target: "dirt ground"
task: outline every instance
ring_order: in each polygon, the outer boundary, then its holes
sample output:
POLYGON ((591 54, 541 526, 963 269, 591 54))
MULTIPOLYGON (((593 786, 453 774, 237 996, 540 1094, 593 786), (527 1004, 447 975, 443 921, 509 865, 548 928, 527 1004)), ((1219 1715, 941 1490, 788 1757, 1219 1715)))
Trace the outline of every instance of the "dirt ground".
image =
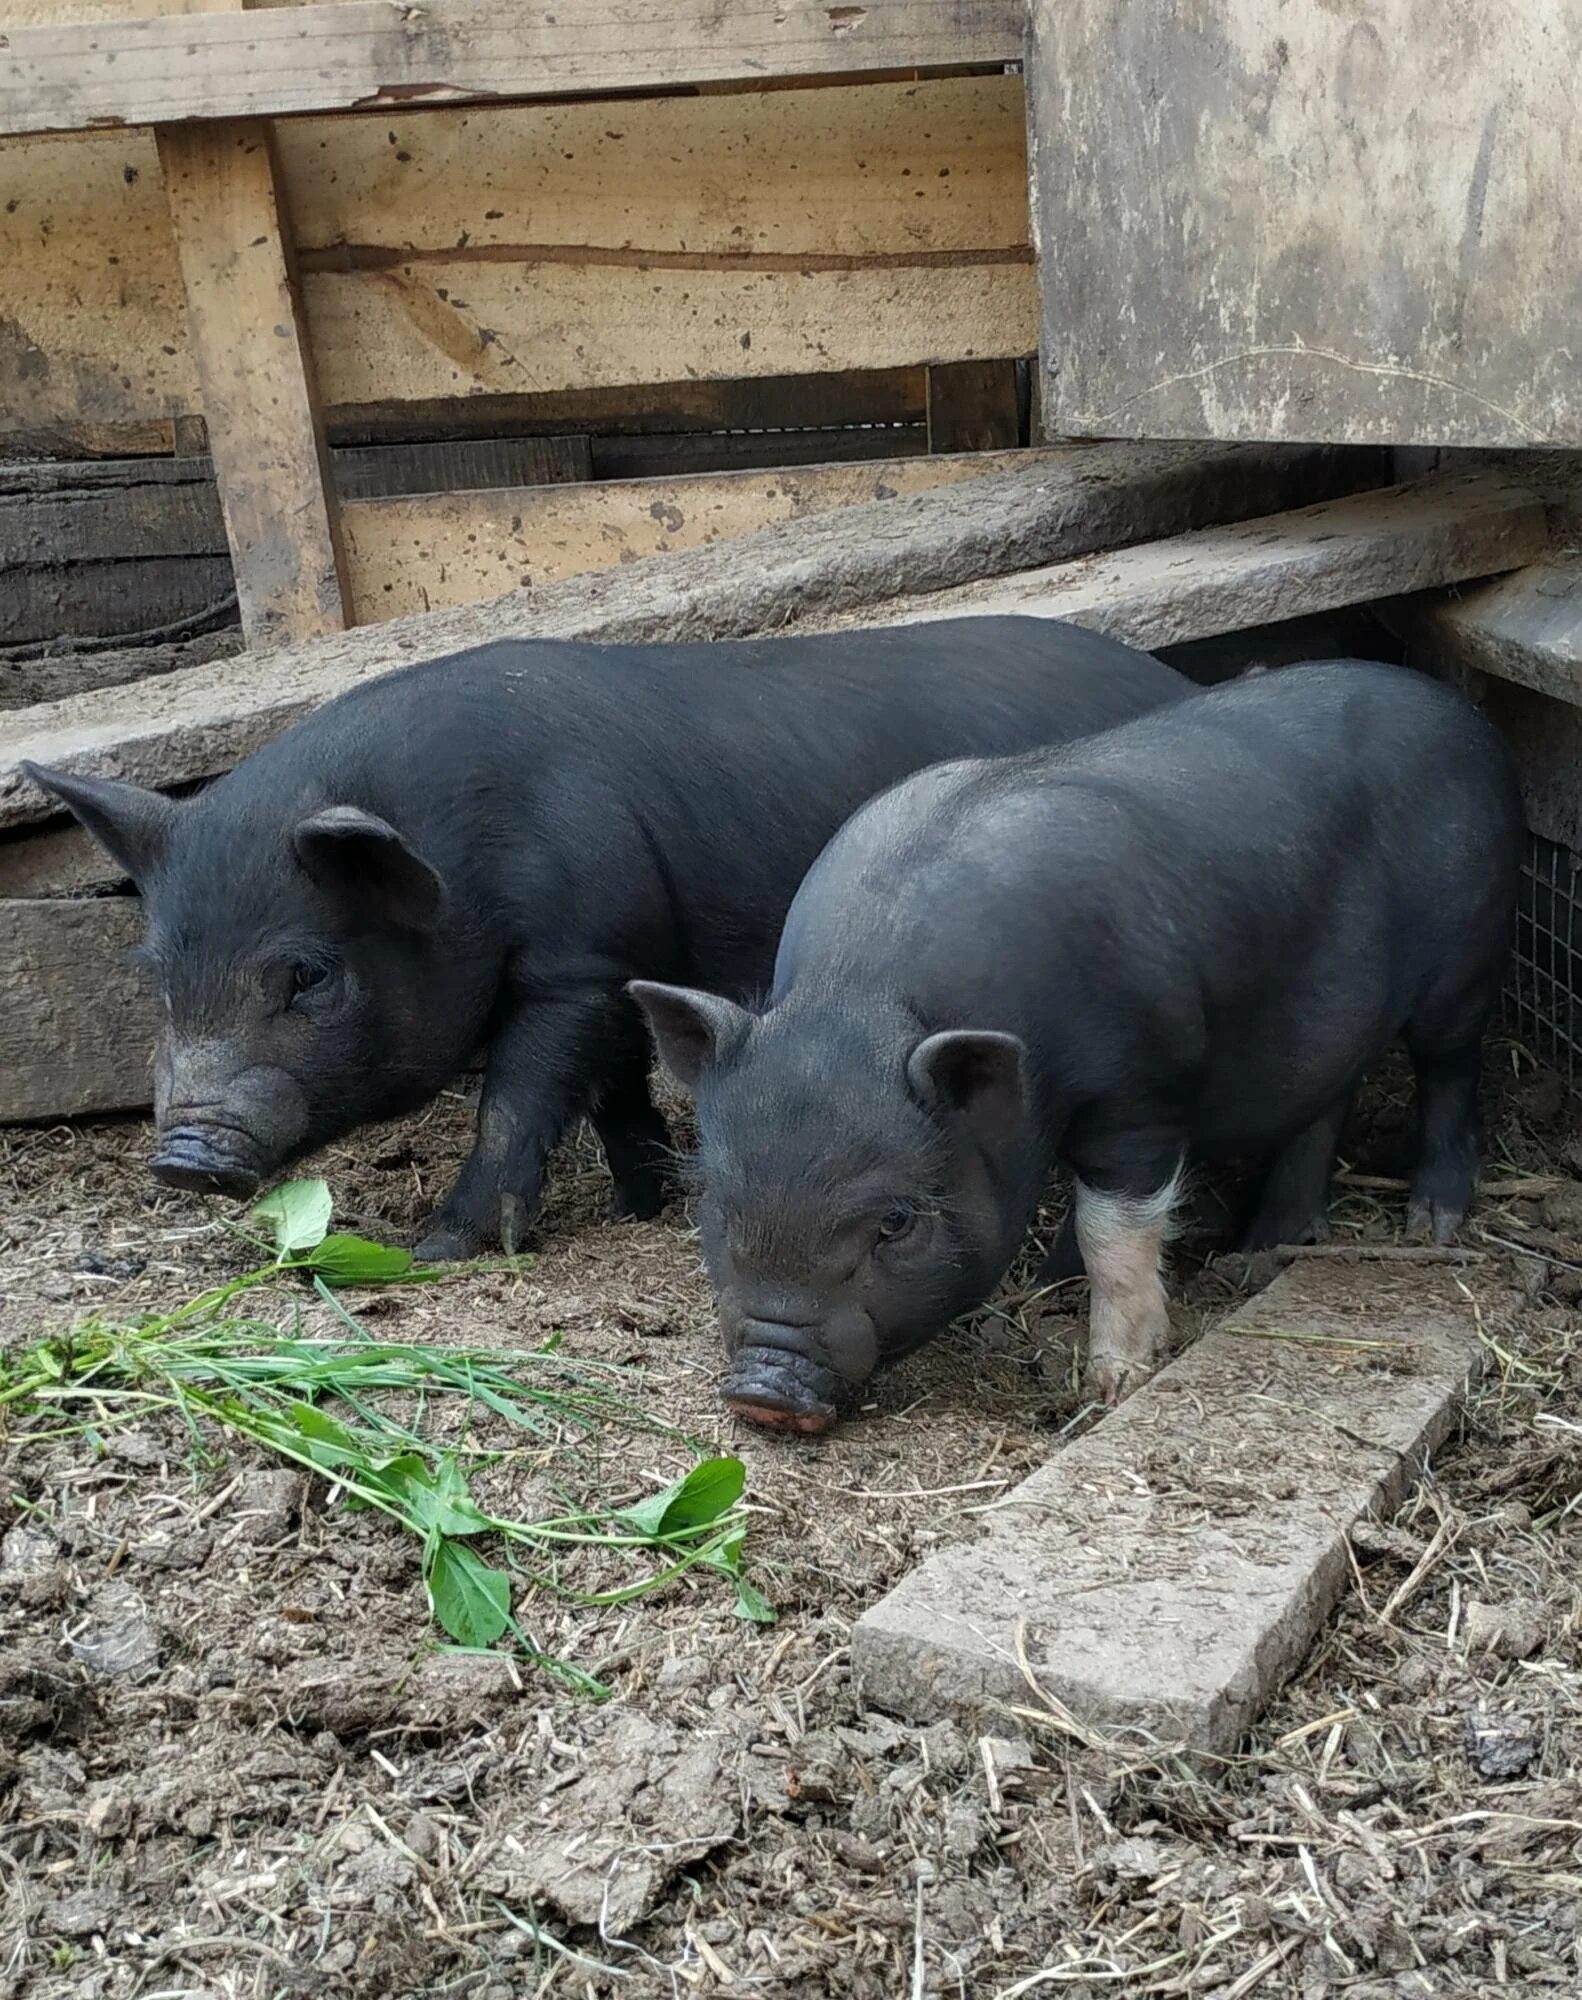
MULTIPOLYGON (((653 1995, 900 1996, 1402 1996, 1582 1991, 1582 1122, 1561 1083, 1504 1041, 1490 1049, 1487 1162, 1493 1190, 1473 1221, 1491 1367, 1457 1435, 1395 1519, 1357 1535, 1357 1582, 1304 1669, 1230 1765, 1140 1764, 1074 1745, 1052 1717, 1006 1716, 915 1731, 864 1709, 847 1664, 851 1621, 932 1546, 974 1535, 977 1512, 1050 1455, 1081 1416, 1067 1364, 1079 1297, 1033 1305, 1013 1285, 971 1326, 878 1381, 871 1408, 816 1444, 745 1432, 715 1407, 716 1344, 685 1214, 637 1229, 604 1222, 605 1179, 585 1141, 561 1162, 534 1263, 351 1301, 381 1337, 527 1346, 560 1329, 568 1352, 632 1365, 646 1408, 747 1461, 752 1575, 780 1610, 774 1627, 741 1623, 718 1579, 694 1577, 625 1607, 544 1610, 538 1638, 603 1673, 615 1696, 600 1706, 512 1662, 442 1654, 426 1631, 416 1548, 394 1527, 245 1449, 203 1454, 176 1418, 23 1450, 0 1429, 5 1508, 0 1520, 0 1996, 156 2000, 161 1996, 653 1995)), ((148 1128, 128 1121, 0 1136, 0 1345, 12 1349, 83 1316, 167 1310, 252 1260, 218 1208, 156 1190, 144 1173, 148 1128)), ((457 1164, 467 1107, 451 1099, 411 1124, 362 1134, 316 1164, 336 1190, 339 1225, 400 1241, 457 1164)), ((1175 1323, 1181 1338, 1273 1271, 1187 1238, 1177 1258, 1175 1323)), ((634 1499, 686 1467, 683 1447, 643 1432, 607 1441, 596 1471, 604 1492, 634 1499)), ((1371 1093, 1345 1156, 1352 1174, 1388 1178, 1406 1129, 1405 1087, 1394 1075, 1371 1093)), ((1400 1194, 1353 1181, 1335 1203, 1337 1235, 1389 1239, 1400 1194)), ((504 1475, 531 1484, 587 1472, 525 1461, 504 1475)))

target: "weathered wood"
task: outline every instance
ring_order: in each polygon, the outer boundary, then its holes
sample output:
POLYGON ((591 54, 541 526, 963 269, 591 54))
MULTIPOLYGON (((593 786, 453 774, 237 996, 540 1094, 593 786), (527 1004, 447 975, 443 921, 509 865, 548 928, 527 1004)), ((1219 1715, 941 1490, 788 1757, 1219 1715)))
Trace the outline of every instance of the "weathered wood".
POLYGON ((1016 361, 1012 358, 958 363, 928 370, 927 419, 928 450, 932 453, 981 452, 1010 449, 1023 442, 1016 361))
POLYGON ((234 586, 229 555, 157 556, 133 560, 79 560, 64 566, 26 567, 18 564, 0 570, 0 649, 80 639, 134 640, 137 635, 214 620, 234 622, 234 586))
POLYGON ((160 134, 160 156, 186 289, 188 316, 244 629, 251 645, 264 646, 338 630, 346 624, 336 508, 304 331, 282 226, 270 133, 262 123, 214 123, 160 134))
POLYGON ((141 1106, 149 1100, 155 1007, 144 977, 125 957, 141 933, 141 907, 134 898, 99 901, 0 901, 0 1122, 16 1122, 141 1106))
POLYGON ((1571 704, 1582 704, 1582 560, 1565 555, 1447 600, 1418 606, 1405 622, 1415 647, 1438 664, 1511 681, 1571 704))
POLYGON ((1510 474, 1439 474, 1429 481, 1341 498, 1269 518, 1219 526, 1077 562, 1067 562, 888 606, 888 622, 911 623, 970 614, 1046 615, 1097 629, 1150 649, 1430 587, 1497 574, 1543 558, 1553 541, 1544 499, 1510 474))
POLYGON ((1223 519, 1269 512, 1313 492, 1349 492, 1378 479, 1382 455, 1271 448, 1100 445, 972 482, 767 529, 752 537, 568 581, 529 598, 519 595, 357 630, 276 653, 239 674, 232 662, 15 714, 0 741, 0 826, 50 817, 52 803, 16 768, 24 757, 168 787, 220 772, 311 708, 341 690, 411 660, 499 637, 532 635, 651 641, 718 638, 781 628, 810 613, 865 605, 881 623, 894 599, 1223 519))
MULTIPOLYGON (((289 121, 275 132, 284 194, 303 262, 302 283, 326 422, 388 433, 402 416, 489 431, 518 418, 559 428, 556 397, 602 393, 623 429, 895 420, 891 399, 823 414, 753 413, 748 395, 711 398, 707 380, 904 370, 921 364, 1033 351, 1037 334, 1019 78, 965 77, 925 83, 621 104, 419 112, 392 118, 289 121), (634 386, 652 385, 653 420, 633 418, 634 386)), ((125 425, 136 449, 171 449, 176 422, 201 410, 176 253, 152 134, 132 131, 0 144, 0 269, 6 272, 0 327, 0 429, 41 441, 86 433, 97 452, 125 425)), ((922 416, 922 375, 907 393, 922 416)))
POLYGON ((589 479, 592 475, 591 447, 584 437, 541 437, 468 440, 405 446, 380 445, 330 451, 330 465, 335 492, 342 503, 399 495, 424 495, 471 490, 546 486, 589 479))
POLYGON ((1575 363, 1576 301, 1582 286, 1582 129, 1576 116, 1577 77, 1582 74, 1582 9, 1554 0, 1500 7, 1477 0, 1378 0, 1366 8, 1322 2, 1272 11, 1262 0, 1208 0, 1194 7, 1147 6, 1132 0, 1034 0, 1028 72, 1036 206, 1043 259, 1045 387, 1050 425, 1063 434, 1305 438, 1429 445, 1582 444, 1582 376, 1575 363))
POLYGON ((347 574, 358 623, 475 602, 667 552, 695 549, 782 522, 978 478, 1011 467, 1021 454, 1001 453, 900 459, 523 489, 456 492, 358 502, 343 509, 347 574))
POLYGON ((1016 0, 867 0, 862 8, 830 7, 817 0, 742 0, 722 11, 714 0, 559 0, 553 12, 500 7, 489 0, 427 0, 420 9, 385 0, 340 0, 239 16, 222 13, 12 30, 0 55, 0 133, 18 134, 335 110, 386 111, 414 104, 652 90, 716 80, 754 84, 768 78, 1015 62, 1021 57, 1023 14, 1016 0))

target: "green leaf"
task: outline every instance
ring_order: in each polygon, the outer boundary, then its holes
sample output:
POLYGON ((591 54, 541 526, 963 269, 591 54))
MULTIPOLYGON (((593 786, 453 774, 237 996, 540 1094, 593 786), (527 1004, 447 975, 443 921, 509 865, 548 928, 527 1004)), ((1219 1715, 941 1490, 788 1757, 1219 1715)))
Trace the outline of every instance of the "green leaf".
POLYGON ((772 1602, 745 1576, 738 1574, 734 1578, 736 1594, 734 1609, 737 1616, 750 1621, 765 1624, 777 1623, 778 1612, 772 1602))
POLYGON ((327 1183, 319 1178, 284 1183, 257 1205, 252 1212, 254 1220, 272 1227, 278 1251, 284 1258, 319 1245, 326 1236, 333 1208, 332 1196, 327 1183))
POLYGON ((463 1473, 453 1459, 443 1460, 437 1477, 421 1454, 412 1451, 393 1458, 365 1475, 362 1484, 378 1489, 403 1509, 416 1530, 425 1535, 458 1536, 474 1534, 493 1525, 471 1499, 463 1473))
POLYGON ((742 1460, 732 1457, 705 1460, 679 1481, 618 1515, 641 1533, 656 1540, 704 1528, 721 1520, 736 1504, 744 1490, 746 1474, 742 1460))
POLYGON ((485 1562, 466 1544, 439 1536, 432 1545, 424 1576, 435 1616, 448 1635, 463 1647, 486 1647, 498 1641, 510 1623, 510 1585, 508 1577, 485 1562))
POLYGON ((331 1286, 384 1283, 400 1279, 411 1273, 413 1260, 410 1252, 401 1248, 385 1246, 355 1235, 337 1233, 324 1237, 290 1260, 292 1268, 315 1272, 331 1286))

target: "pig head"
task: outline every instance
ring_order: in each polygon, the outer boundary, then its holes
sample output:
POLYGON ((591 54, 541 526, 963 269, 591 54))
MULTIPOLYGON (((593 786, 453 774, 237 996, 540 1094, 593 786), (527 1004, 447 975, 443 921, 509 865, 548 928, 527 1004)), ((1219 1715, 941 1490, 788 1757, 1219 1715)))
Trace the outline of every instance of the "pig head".
POLYGON ((283 801, 242 818, 208 812, 204 797, 180 804, 140 787, 24 765, 33 780, 57 797, 127 873, 142 895, 148 920, 140 956, 153 976, 163 1011, 155 1058, 156 1176, 167 1184, 245 1197, 277 1169, 356 1121, 393 1114, 422 1102, 460 1067, 465 1029, 457 1019, 436 1023, 418 1001, 434 957, 446 949, 447 894, 439 875, 390 823, 358 806, 315 798, 283 801))
POLYGON ((931 1033, 901 1006, 844 1006, 838 997, 792 997, 758 1016, 718 996, 635 981, 627 989, 645 1012, 666 1067, 695 1097, 699 1140, 701 1242, 729 1362, 721 1393, 736 1413, 761 1424, 811 1433, 829 1429, 880 1363, 915 1349, 988 1295, 1011 1260, 1032 1218, 1042 1176, 1022 1043, 1008 1034, 956 1030, 931 1033))

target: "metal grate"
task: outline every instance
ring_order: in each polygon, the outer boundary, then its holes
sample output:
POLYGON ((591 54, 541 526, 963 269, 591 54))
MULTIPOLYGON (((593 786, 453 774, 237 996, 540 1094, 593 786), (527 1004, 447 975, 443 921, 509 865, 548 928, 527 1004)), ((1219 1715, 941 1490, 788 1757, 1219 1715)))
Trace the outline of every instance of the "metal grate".
POLYGON ((1582 1070, 1582 855, 1536 834, 1529 833, 1521 876, 1515 950, 1505 1007, 1511 1026, 1533 1056, 1559 1070, 1574 1084, 1582 1070))

